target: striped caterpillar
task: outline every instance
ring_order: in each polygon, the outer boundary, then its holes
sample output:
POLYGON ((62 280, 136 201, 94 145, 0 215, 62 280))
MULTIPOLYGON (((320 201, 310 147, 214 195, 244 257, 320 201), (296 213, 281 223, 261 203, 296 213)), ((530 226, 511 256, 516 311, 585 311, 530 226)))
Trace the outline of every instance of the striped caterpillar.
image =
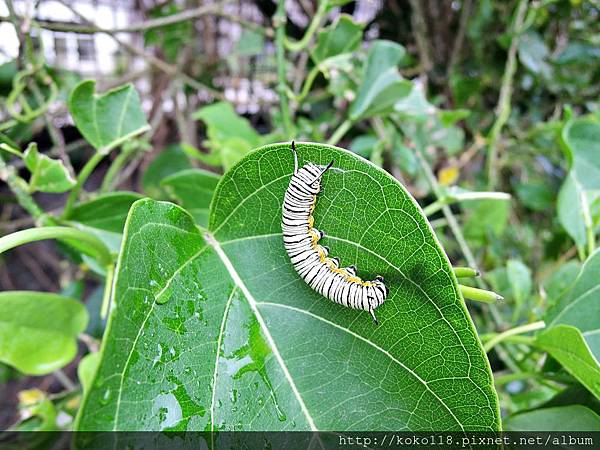
POLYGON ((284 198, 282 220, 283 239, 286 250, 296 271, 313 289, 334 302, 350 308, 368 311, 378 325, 374 310, 384 302, 389 292, 383 281, 383 277, 378 275, 373 281, 364 281, 356 275, 356 266, 340 268, 339 259, 328 257, 329 249, 317 243, 325 234, 313 228, 314 220, 312 214, 320 188, 320 182, 323 175, 333 165, 334 161, 322 168, 310 162, 298 170, 298 159, 294 141, 292 141, 292 151, 294 155, 294 171, 284 198))

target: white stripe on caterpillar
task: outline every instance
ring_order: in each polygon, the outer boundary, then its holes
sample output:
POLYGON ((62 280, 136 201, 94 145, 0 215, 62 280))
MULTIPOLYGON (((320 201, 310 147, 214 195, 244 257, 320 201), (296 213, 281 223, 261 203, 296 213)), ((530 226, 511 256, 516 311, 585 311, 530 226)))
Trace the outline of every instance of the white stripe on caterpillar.
POLYGON ((312 215, 316 202, 316 197, 320 190, 321 176, 333 166, 333 161, 323 169, 311 162, 298 169, 298 160, 294 141, 291 143, 294 158, 294 171, 284 198, 282 220, 283 239, 286 250, 296 271, 314 290, 329 299, 344 306, 369 312, 376 324, 378 323, 374 310, 384 302, 388 294, 388 290, 379 274, 373 281, 364 281, 356 275, 356 267, 352 266, 341 268, 339 260, 328 256, 330 250, 317 243, 325 234, 313 228, 314 220, 312 215))

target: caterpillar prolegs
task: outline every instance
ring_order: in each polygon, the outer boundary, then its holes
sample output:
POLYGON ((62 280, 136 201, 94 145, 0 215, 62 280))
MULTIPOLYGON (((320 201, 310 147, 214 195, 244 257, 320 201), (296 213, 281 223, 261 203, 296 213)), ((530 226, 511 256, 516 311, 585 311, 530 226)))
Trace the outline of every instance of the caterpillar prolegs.
POLYGON ((329 299, 344 306, 369 312, 376 324, 378 323, 374 310, 384 302, 389 292, 383 281, 383 277, 377 276, 373 281, 364 281, 356 275, 356 267, 352 266, 341 268, 339 259, 328 257, 329 249, 317 243, 325 234, 313 228, 314 220, 312 214, 320 188, 321 179, 324 173, 333 166, 334 160, 325 167, 320 167, 312 163, 308 163, 299 169, 295 144, 293 140, 291 145, 294 158, 294 171, 284 198, 282 220, 283 239, 286 250, 296 271, 314 290, 329 299))

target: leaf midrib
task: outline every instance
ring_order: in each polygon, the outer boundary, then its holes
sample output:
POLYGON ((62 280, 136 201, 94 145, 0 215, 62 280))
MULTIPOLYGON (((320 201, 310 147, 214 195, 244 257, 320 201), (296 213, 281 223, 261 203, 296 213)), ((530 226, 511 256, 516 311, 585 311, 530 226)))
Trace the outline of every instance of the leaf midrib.
MULTIPOLYGON (((297 388, 294 380, 289 371, 269 330, 257 306, 257 302, 240 277, 232 263, 224 252, 216 239, 210 233, 206 232, 205 237, 207 242, 214 250, 227 270, 234 283, 240 290, 243 294, 253 312, 256 319, 260 326, 265 338, 271 349, 275 358, 278 362, 291 389, 310 427, 311 431, 318 431, 313 419, 301 395, 297 388)), ((218 355, 219 349, 216 350, 218 355)))
MULTIPOLYGON (((313 318, 321 321, 333 327, 343 331, 364 342, 383 354, 401 367, 417 379, 421 383, 422 383, 426 390, 431 393, 450 414, 463 431, 464 431, 464 427, 446 403, 428 386, 428 382, 423 379, 415 372, 392 355, 386 350, 382 348, 373 342, 345 327, 339 325, 309 311, 283 304, 268 302, 256 302, 260 305, 275 307, 278 307, 291 310, 301 314, 304 314, 313 318)), ((451 379, 457 379, 457 377, 451 379)))
MULTIPOLYGON (((464 432, 463 425, 454 414, 449 407, 428 385, 426 381, 421 378, 413 371, 388 352, 367 339, 349 330, 312 313, 284 305, 267 302, 257 302, 253 299, 257 305, 275 305, 292 309, 305 313, 346 332, 362 340, 381 352, 403 368, 417 379, 449 412, 452 417, 464 432)), ((359 248, 379 258, 391 267, 395 269, 402 277, 419 289, 436 308, 443 319, 448 325, 455 335, 468 356, 469 364, 471 368, 470 356, 456 331, 448 321, 432 298, 416 283, 409 278, 395 265, 382 256, 365 247, 358 243, 334 236, 328 234, 326 238, 340 241, 357 246, 359 248)), ((213 242, 219 247, 230 243, 253 239, 281 236, 281 232, 248 237, 219 242, 212 238, 213 242)), ((227 256, 223 253, 224 257, 228 260, 227 256)), ((221 248, 219 252, 223 252, 221 248)), ((478 385, 477 388, 481 390, 478 385)), ((243 283, 240 278, 240 282, 243 283)))

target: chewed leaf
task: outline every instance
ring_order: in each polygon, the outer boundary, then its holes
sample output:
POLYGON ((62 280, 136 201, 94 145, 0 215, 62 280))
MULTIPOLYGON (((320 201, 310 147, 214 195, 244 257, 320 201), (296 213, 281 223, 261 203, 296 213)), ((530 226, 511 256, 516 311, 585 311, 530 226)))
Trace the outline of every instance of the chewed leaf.
POLYGON ((36 143, 31 143, 23 155, 23 159, 27 168, 31 173, 29 184, 30 193, 38 191, 43 192, 57 193, 64 192, 72 188, 77 183, 60 160, 50 158, 43 154, 39 153, 36 143))
POLYGON ((380 325, 375 327, 368 312, 344 308, 318 295, 297 275, 284 249, 281 228, 282 203, 294 166, 289 143, 265 146, 248 155, 221 178, 211 204, 207 231, 199 229, 186 211, 170 203, 142 200, 133 205, 126 225, 115 284, 115 308, 110 318, 102 356, 96 377, 80 411, 78 430, 432 430, 499 430, 499 410, 489 367, 459 292, 453 270, 418 205, 393 177, 351 152, 320 144, 297 144, 300 165, 310 161, 322 166, 335 159, 335 169, 326 172, 314 214, 316 227, 327 232, 323 242, 344 266, 356 265, 360 276, 383 275, 390 290, 387 301, 377 309, 380 325))
POLYGON ((69 97, 69 109, 77 127, 87 141, 99 151, 107 153, 127 140, 148 130, 149 128, 138 94, 133 85, 127 84, 102 94, 95 94, 95 80, 86 80, 77 85, 69 97))

